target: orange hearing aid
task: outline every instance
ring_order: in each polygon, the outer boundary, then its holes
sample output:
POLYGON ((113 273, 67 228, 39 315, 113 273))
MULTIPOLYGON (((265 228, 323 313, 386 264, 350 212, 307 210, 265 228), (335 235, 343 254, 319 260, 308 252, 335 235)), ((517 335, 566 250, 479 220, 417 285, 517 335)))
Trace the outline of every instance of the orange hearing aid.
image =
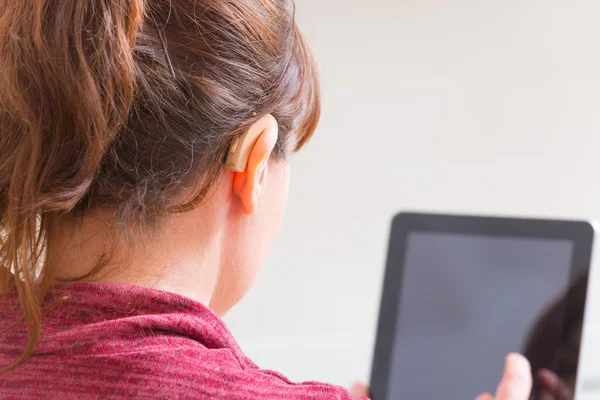
POLYGON ((234 138, 230 146, 226 163, 227 168, 235 172, 243 172, 246 168, 246 167, 250 153, 260 135, 266 130, 274 126, 277 130, 277 121, 270 113, 261 118, 253 124, 243 133, 241 135, 234 138))

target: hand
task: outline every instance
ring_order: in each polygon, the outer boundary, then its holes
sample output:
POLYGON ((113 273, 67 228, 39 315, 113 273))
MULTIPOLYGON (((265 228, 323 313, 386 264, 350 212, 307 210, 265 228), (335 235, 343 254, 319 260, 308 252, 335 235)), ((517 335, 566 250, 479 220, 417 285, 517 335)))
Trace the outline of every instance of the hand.
POLYGON ((546 369, 541 369, 536 375, 536 380, 540 388, 540 393, 539 400, 574 400, 573 391, 569 388, 567 384, 554 373, 546 369))
POLYGON ((353 384, 350 393, 351 396, 357 398, 367 398, 369 395, 369 391, 367 386, 361 383, 358 382, 353 384))
MULTIPOLYGON (((529 399, 532 386, 531 368, 527 360, 522 355, 516 354, 509 354, 506 359, 503 376, 497 388, 495 396, 489 393, 482 394, 475 399, 477 400, 525 400, 529 399)), ((563 400, 562 398, 555 400, 563 400)))

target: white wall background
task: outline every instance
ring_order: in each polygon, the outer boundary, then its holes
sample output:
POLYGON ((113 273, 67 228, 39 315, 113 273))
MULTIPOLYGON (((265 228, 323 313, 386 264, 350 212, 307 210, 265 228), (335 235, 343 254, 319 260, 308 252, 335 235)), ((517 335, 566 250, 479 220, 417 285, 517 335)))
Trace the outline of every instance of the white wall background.
POLYGON ((590 0, 298 0, 298 20, 315 53, 322 72, 324 105, 322 122, 316 136, 294 160, 289 206, 282 232, 255 287, 226 320, 248 354, 262 366, 280 370, 296 380, 315 379, 346 385, 355 378, 368 379, 390 218, 395 211, 409 209, 477 213, 569 217, 600 217, 600 60, 600 1, 590 0))

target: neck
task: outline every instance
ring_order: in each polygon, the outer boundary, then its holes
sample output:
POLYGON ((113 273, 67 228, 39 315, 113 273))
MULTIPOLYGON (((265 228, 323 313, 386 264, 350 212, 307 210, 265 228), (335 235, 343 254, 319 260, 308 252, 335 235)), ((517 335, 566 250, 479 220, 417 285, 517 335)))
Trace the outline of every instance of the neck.
MULTIPOLYGON (((160 227, 136 239, 134 245, 129 245, 120 240, 116 240, 118 232, 107 216, 113 214, 109 211, 98 211, 86 217, 81 221, 60 221, 59 226, 60 235, 51 235, 48 241, 48 267, 54 270, 58 279, 76 280, 97 268, 102 268, 87 280, 111 283, 120 283, 152 288, 172 292, 186 296, 209 306, 219 277, 223 251, 223 229, 219 227, 217 216, 208 212, 201 216, 192 216, 187 213, 171 215, 161 223, 160 227), (202 225, 196 222, 203 221, 202 225)), ((198 209, 189 213, 199 213, 198 209)))

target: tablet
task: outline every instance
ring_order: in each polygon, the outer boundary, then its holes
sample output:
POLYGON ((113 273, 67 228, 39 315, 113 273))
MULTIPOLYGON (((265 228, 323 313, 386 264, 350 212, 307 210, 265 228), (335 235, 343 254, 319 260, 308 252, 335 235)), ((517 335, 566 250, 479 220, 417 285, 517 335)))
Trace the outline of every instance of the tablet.
MULTIPOLYGON (((578 399, 600 399, 600 391, 597 367, 599 360, 589 361, 585 372, 579 355, 593 338, 585 331, 593 312, 587 308, 595 231, 590 222, 402 213, 394 218, 391 231, 371 379, 372 400, 468 400, 485 391, 494 392, 502 373, 504 356, 511 352, 521 352, 530 360, 534 377, 534 387, 531 399, 541 399, 544 390, 544 369, 559 376, 578 399)), ((594 324, 597 336, 600 315, 596 315, 594 324)))

